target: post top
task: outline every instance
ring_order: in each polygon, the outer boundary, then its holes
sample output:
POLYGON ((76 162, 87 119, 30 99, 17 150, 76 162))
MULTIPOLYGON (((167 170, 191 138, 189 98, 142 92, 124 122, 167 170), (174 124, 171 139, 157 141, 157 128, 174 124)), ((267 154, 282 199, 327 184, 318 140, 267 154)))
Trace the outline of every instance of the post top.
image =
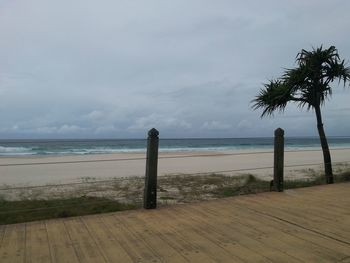
POLYGON ((284 130, 281 128, 277 128, 275 131, 275 136, 283 136, 284 134, 284 130))
POLYGON ((157 129, 153 128, 148 131, 148 136, 153 137, 158 137, 159 133, 159 131, 157 129))

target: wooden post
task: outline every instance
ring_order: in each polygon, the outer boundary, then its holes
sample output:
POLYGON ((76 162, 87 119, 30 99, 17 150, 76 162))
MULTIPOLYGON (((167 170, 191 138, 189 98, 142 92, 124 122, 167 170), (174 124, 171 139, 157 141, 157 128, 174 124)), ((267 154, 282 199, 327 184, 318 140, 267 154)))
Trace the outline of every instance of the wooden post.
POLYGON ((273 188, 275 191, 282 192, 283 190, 283 183, 284 163, 284 130, 280 128, 279 128, 275 130, 274 149, 274 171, 273 188))
POLYGON ((148 131, 147 150, 146 171, 145 178, 144 201, 144 209, 152 209, 156 208, 157 204, 157 174, 158 156, 159 136, 158 138, 159 132, 154 128, 148 131))

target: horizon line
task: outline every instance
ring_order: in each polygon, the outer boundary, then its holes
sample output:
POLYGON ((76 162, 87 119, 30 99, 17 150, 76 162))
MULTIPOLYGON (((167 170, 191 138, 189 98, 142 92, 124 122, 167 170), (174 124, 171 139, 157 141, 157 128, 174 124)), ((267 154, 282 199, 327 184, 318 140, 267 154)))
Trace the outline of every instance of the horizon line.
MULTIPOLYGON (((113 140, 147 140, 147 137, 143 138, 12 138, 6 139, 0 138, 0 141, 46 141, 81 141, 102 140, 100 141, 106 140, 104 141, 113 140)), ((266 136, 256 137, 250 136, 252 137, 194 137, 174 138, 168 137, 170 138, 164 138, 160 137, 159 139, 164 140, 204 140, 227 139, 267 139, 274 138, 274 136, 266 136)), ((299 138, 319 138, 319 136, 286 136, 283 138, 288 138, 292 139, 294 138, 298 139, 299 138)), ((338 135, 336 136, 327 136, 327 138, 350 138, 350 135, 338 135)))

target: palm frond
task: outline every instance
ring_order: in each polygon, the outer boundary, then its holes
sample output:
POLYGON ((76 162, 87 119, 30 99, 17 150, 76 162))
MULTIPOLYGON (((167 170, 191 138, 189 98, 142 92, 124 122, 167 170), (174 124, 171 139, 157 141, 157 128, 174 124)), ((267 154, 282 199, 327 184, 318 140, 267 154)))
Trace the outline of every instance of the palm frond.
POLYGON ((283 81, 279 80, 271 80, 268 84, 264 84, 264 88, 260 90, 259 94, 252 102, 254 103, 252 107, 256 110, 257 109, 262 108, 263 112, 261 116, 262 117, 266 115, 272 115, 274 111, 279 111, 283 112, 287 104, 290 99, 290 94, 288 89, 286 85, 284 85, 283 81))
POLYGON ((289 102, 296 102, 300 108, 306 107, 309 110, 324 104, 327 99, 332 95, 332 88, 329 84, 336 80, 344 83, 344 87, 348 82, 350 88, 350 67, 347 67, 345 61, 341 60, 335 45, 325 49, 321 46, 310 51, 303 49, 297 54, 296 58, 297 68, 286 69, 280 79, 272 80, 268 84, 264 84, 264 88, 260 90, 259 94, 253 101, 253 109, 263 108, 262 117, 266 115, 271 115, 276 111, 283 111, 289 102))

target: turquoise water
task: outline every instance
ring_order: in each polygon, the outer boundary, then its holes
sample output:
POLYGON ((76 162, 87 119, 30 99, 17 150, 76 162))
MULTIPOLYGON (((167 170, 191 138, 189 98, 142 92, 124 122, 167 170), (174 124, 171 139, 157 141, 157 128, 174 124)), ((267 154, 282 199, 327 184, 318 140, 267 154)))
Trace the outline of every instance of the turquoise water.
MULTIPOLYGON (((147 141, 143 139, 121 140, 113 139, 107 140, 0 140, 0 156, 14 156, 37 155, 78 155, 108 153, 133 152, 145 152, 147 141)), ((273 146, 273 138, 229 138, 225 139, 160 139, 160 151, 172 152, 191 151, 208 151, 239 150, 262 149, 268 149, 272 150, 273 146)), ((308 137, 303 138, 300 137, 296 138, 285 138, 285 148, 287 149, 320 148, 319 139, 308 137)), ((350 148, 350 137, 328 137, 330 148, 350 148)))

